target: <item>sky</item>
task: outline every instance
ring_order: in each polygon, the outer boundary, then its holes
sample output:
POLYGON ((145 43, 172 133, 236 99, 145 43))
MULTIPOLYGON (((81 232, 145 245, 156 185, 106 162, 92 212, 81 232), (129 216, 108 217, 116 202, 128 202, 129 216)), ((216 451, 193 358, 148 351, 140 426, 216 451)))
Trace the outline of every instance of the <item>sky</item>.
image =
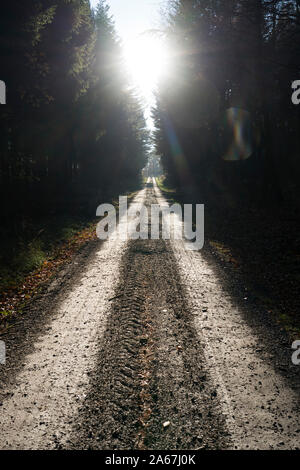
MULTIPOLYGON (((107 4, 110 8, 110 12, 114 19, 116 31, 124 46, 124 58, 128 65, 128 69, 131 74, 134 83, 138 88, 145 104, 145 115, 148 127, 153 129, 153 123, 151 117, 151 108, 154 104, 154 97, 153 92, 159 73, 159 69, 163 68, 164 59, 161 46, 158 39, 141 37, 141 34, 148 30, 159 28, 161 23, 161 7, 167 0, 107 0, 107 4)), ((91 6, 96 7, 98 0, 90 0, 91 6)))
MULTIPOLYGON (((159 12, 160 10, 161 0, 107 0, 107 3, 114 18, 117 32, 122 40, 126 41, 131 39, 148 29, 158 26, 160 16, 159 12)), ((90 0, 92 7, 96 6, 99 0, 90 0)))
MULTIPOLYGON (((114 18, 117 32, 123 41, 129 40, 148 29, 154 28, 159 25, 160 13, 160 6, 163 2, 160 0, 107 0, 107 3, 110 7, 110 11, 114 18)), ((99 0, 90 0, 92 7, 96 6, 99 0)))

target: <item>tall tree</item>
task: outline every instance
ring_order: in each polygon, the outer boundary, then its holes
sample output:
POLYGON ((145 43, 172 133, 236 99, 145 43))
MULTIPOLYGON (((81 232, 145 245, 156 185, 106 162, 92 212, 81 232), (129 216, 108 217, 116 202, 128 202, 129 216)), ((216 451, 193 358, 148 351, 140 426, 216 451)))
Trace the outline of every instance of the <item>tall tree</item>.
POLYGON ((174 74, 166 85, 162 83, 159 87, 155 114, 157 147, 169 177, 179 184, 195 184, 221 195, 226 185, 228 191, 234 190, 236 199, 240 200, 243 194, 249 198, 259 195, 261 201, 269 200, 275 202, 283 198, 288 186, 293 186, 294 177, 295 163, 294 156, 299 146, 297 127, 300 112, 291 103, 291 84, 299 72, 298 38, 299 32, 299 1, 282 2, 275 0, 232 0, 225 2, 213 0, 170 1, 170 11, 166 35, 173 48, 173 66, 174 74), (286 157, 284 142, 290 148, 290 156, 286 157), (224 162, 224 158, 235 162, 224 162))

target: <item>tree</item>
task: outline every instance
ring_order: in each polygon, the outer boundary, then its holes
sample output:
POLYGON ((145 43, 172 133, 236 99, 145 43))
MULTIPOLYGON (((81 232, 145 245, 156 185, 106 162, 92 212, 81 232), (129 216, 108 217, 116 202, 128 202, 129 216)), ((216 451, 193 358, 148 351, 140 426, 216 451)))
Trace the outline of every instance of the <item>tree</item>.
POLYGON ((7 85, 7 106, 0 106, 1 129, 0 134, 0 169, 1 191, 9 202, 5 208, 7 220, 53 210, 66 211, 75 199, 80 206, 93 197, 106 197, 104 191, 112 193, 120 185, 124 190, 137 182, 146 158, 148 137, 141 105, 129 88, 126 75, 122 65, 121 49, 106 2, 101 1, 96 12, 91 11, 89 0, 46 0, 39 2, 13 0, 2 8, 0 22, 0 42, 3 71, 1 78, 7 85))
POLYGON ((299 71, 298 37, 299 33, 299 1, 256 0, 251 2, 244 0, 232 0, 225 2, 214 0, 171 1, 166 35, 172 49, 177 52, 173 57, 173 74, 167 85, 161 83, 158 91, 155 115, 156 127, 156 145, 169 178, 181 185, 195 184, 211 194, 217 193, 221 196, 225 186, 237 200, 254 198, 259 194, 260 201, 278 202, 283 198, 288 186, 293 184, 295 164, 290 160, 299 150, 299 140, 296 136, 299 112, 291 103, 291 83, 299 71), (285 144, 290 150, 288 169, 285 144), (175 140, 177 149, 173 150, 175 140))

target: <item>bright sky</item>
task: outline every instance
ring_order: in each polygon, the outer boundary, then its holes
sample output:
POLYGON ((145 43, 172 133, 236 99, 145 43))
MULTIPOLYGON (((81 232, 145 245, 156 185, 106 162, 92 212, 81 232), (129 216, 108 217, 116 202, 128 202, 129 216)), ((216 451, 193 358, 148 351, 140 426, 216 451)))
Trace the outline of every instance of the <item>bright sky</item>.
MULTIPOLYGON (((160 24, 160 15, 161 7, 165 2, 165 0, 107 0, 107 3, 110 7, 110 12, 114 19, 117 33, 124 44, 124 54, 127 67, 134 83, 138 88, 145 101, 146 109, 145 114, 149 128, 153 128, 153 124, 150 115, 150 109, 154 102, 153 93, 157 80, 164 69, 164 65, 166 61, 166 56, 161 41, 158 37, 151 35, 142 35, 146 30, 159 28, 160 24)), ((92 8, 97 5, 98 0, 90 0, 92 8)))
MULTIPOLYGON (((110 10, 115 20, 116 28, 118 33, 123 40, 127 40, 133 38, 142 32, 158 25, 160 16, 159 13, 160 6, 162 2, 159 0, 107 0, 107 4, 110 6, 110 10)), ((90 0, 92 7, 96 6, 99 0, 90 0)))

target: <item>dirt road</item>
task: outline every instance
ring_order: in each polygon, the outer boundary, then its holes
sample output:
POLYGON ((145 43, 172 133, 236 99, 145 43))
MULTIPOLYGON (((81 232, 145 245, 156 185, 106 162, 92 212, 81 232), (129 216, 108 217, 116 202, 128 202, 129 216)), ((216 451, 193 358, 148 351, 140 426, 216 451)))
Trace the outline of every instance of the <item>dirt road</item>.
MULTIPOLYGON (((29 310, 3 338, 7 348, 7 363, 0 366, 0 449, 164 449, 291 449, 300 448, 299 369, 291 363, 291 350, 286 338, 257 305, 249 305, 236 280, 231 278, 219 267, 206 249, 199 252, 188 251, 181 240, 112 240, 91 244, 75 257, 72 263, 52 282, 47 291, 32 303, 29 310)), ((136 196, 136 204, 167 204, 154 181, 136 196)))

